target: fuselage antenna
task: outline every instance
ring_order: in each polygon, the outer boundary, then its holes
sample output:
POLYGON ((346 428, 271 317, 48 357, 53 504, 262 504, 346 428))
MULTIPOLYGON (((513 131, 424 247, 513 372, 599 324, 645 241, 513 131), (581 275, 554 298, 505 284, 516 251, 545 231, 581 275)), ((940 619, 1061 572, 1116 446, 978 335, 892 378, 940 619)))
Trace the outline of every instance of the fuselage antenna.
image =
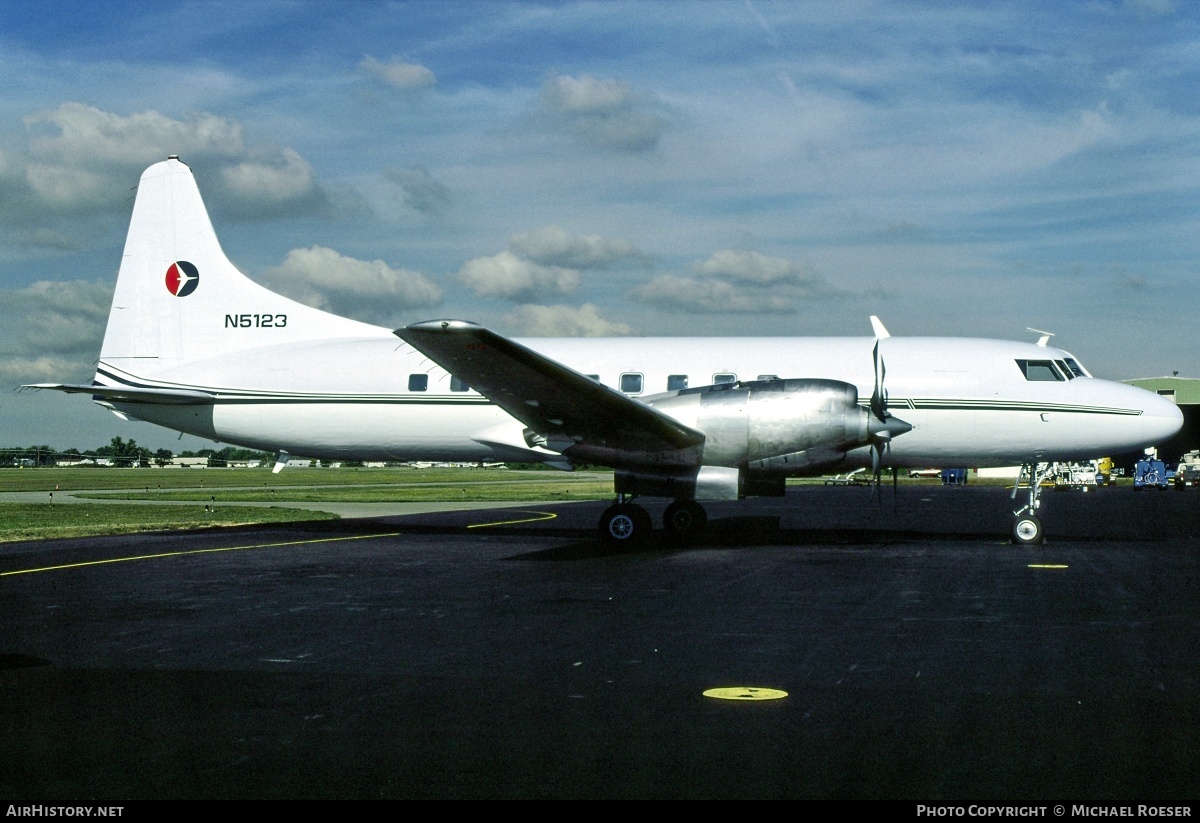
POLYGON ((1050 339, 1055 334, 1049 332, 1028 327, 1025 330, 1042 335, 1036 344, 1040 347, 1046 347, 1050 339))

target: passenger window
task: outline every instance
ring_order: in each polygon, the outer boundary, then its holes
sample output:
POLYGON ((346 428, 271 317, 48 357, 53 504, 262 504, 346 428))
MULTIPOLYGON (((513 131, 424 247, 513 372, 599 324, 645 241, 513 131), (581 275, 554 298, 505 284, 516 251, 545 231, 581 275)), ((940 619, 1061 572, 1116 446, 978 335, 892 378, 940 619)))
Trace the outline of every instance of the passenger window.
POLYGON ((688 375, 669 375, 667 379, 667 390, 672 391, 686 389, 688 386, 688 375))
POLYGON ((737 381, 736 374, 728 373, 718 373, 713 375, 713 384, 716 385, 734 383, 737 381))
POLYGON ((1029 381, 1061 381, 1065 380, 1051 360, 1018 360, 1017 363, 1025 377, 1029 381))
POLYGON ((426 391, 428 386, 428 374, 410 374, 408 381, 408 391, 421 392, 426 391))
POLYGON ((761 374, 763 375, 758 375, 756 379, 759 381, 774 381, 779 379, 778 375, 770 374, 761 374))
POLYGON ((455 392, 465 392, 469 390, 469 385, 464 381, 462 379, 452 375, 450 379, 450 391, 455 392))
POLYGON ((643 375, 639 373, 623 373, 620 377, 620 390, 627 394, 636 394, 641 392, 643 387, 643 375))

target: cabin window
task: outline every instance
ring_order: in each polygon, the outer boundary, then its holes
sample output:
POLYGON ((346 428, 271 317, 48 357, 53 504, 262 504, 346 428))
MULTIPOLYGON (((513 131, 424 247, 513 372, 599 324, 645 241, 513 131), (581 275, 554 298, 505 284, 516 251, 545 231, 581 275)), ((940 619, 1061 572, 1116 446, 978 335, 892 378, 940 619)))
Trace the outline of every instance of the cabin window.
POLYGON ((643 375, 640 373, 623 373, 620 377, 620 390, 627 394, 636 394, 641 392, 643 388, 643 375))
POLYGON ((1066 379, 1059 371, 1053 362, 1049 360, 1018 360, 1016 361, 1027 381, 1037 382, 1042 381, 1049 382, 1062 381, 1066 379))
POLYGON ((427 390, 428 386, 428 374, 410 374, 408 381, 408 390, 415 392, 422 392, 427 390))
POLYGON ((469 385, 459 377, 451 375, 450 380, 450 392, 465 392, 470 389, 469 385))
POLYGON ((770 374, 759 374, 756 379, 759 381, 774 381, 779 380, 778 375, 770 374))
POLYGON ((688 386, 688 375, 676 374, 674 375, 669 375, 667 379, 667 390, 672 391, 686 389, 688 386))
POLYGON ((715 385, 735 383, 737 380, 736 374, 730 373, 718 373, 713 375, 713 384, 715 385))

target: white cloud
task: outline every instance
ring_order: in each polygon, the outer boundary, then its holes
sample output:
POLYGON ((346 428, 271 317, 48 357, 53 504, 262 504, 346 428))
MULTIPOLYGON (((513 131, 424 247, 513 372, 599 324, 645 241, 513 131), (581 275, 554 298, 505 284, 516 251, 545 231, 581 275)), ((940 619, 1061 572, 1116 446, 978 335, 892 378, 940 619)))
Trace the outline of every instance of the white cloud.
POLYGON ((511 252, 505 251, 493 256, 477 258, 467 262, 457 276, 480 296, 497 297, 516 300, 536 297, 544 293, 561 294, 572 294, 580 285, 580 275, 577 270, 553 266, 544 266, 518 257, 511 252))
POLYGON ((436 76, 431 70, 421 65, 405 62, 395 57, 385 63, 372 56, 367 56, 359 64, 360 69, 388 85, 401 90, 411 90, 429 87, 436 83, 436 76))
POLYGON ((240 123, 203 112, 179 120, 152 110, 123 116, 81 103, 69 102, 24 117, 29 140, 23 152, 8 153, 0 173, 0 212, 15 222, 31 222, 47 216, 97 214, 127 210, 130 191, 146 166, 176 154, 189 165, 220 169, 219 184, 205 192, 206 200, 247 216, 269 216, 285 212, 309 214, 326 206, 325 195, 316 183, 311 165, 292 149, 267 145, 247 146, 240 123))
POLYGON ((75 166, 142 166, 165 158, 169 154, 231 157, 240 154, 244 149, 241 125, 208 113, 198 113, 183 121, 173 119, 156 111, 149 111, 123 116, 77 102, 67 102, 54 109, 35 113, 23 118, 30 135, 30 150, 34 157, 48 158, 50 162, 75 166))
POLYGON ((696 313, 790 313, 796 310, 794 299, 779 294, 741 290, 734 284, 719 280, 661 275, 634 289, 631 294, 636 299, 657 305, 666 310, 696 313))
POLYGON ((694 276, 661 275, 633 290, 630 294, 636 299, 657 305, 666 310, 699 313, 794 313, 802 301, 838 294, 838 290, 810 272, 806 266, 781 258, 769 257, 756 252, 737 250, 722 250, 693 265, 694 276))
POLYGON ((539 264, 582 269, 603 269, 617 263, 629 261, 644 264, 648 257, 629 241, 618 239, 608 239, 598 236, 573 236, 558 226, 548 226, 528 233, 512 236, 509 246, 514 252, 539 264))
POLYGON ((635 95, 630 84, 583 75, 579 77, 556 76, 547 80, 542 89, 539 103, 543 114, 581 143, 590 147, 627 152, 641 152, 657 147, 666 126, 664 119, 654 112, 647 110, 648 104, 635 95))
POLYGON ((99 352, 112 295, 112 287, 84 281, 38 281, 20 289, 0 290, 0 325, 6 332, 0 339, 0 379, 15 383, 58 381, 67 382, 83 380, 91 376, 99 352))
POLYGON ((281 265, 267 269, 263 278, 273 289, 311 306, 343 315, 380 322, 395 322, 398 315, 407 309, 432 306, 441 303, 443 290, 422 274, 410 270, 393 268, 381 260, 365 261, 345 256, 331 249, 315 246, 290 251, 281 265))
POLYGON ((265 162, 258 160, 249 160, 221 169, 221 176, 229 191, 245 203, 261 202, 276 203, 310 197, 315 187, 311 165, 292 149, 283 149, 280 155, 271 159, 276 162, 265 162))
POLYGON ((761 285, 769 285, 779 283, 799 283, 814 280, 804 266, 785 259, 766 256, 756 252, 733 250, 723 250, 715 253, 706 260, 694 265, 696 273, 707 277, 746 282, 761 285))
POLYGON ((505 321, 519 335, 534 337, 581 337, 624 336, 633 334, 632 328, 623 323, 609 321, 601 317, 595 304, 587 303, 578 308, 562 305, 549 306, 528 304, 517 307, 505 317, 505 321))

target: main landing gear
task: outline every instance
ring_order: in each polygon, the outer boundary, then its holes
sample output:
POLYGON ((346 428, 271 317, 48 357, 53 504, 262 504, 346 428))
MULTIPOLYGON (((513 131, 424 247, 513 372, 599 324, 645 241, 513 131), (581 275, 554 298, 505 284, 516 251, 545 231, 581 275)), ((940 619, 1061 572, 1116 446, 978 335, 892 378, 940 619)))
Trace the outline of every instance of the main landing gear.
MULTIPOLYGON (((602 541, 610 545, 630 547, 643 543, 653 531, 652 519, 643 507, 632 502, 633 498, 619 494, 617 502, 605 510, 599 522, 599 533, 602 541)), ((668 539, 674 544, 687 544, 707 525, 707 516, 703 507, 693 499, 677 499, 668 505, 664 513, 664 527, 668 539)))
POLYGON ((1036 513, 1040 506, 1041 483, 1052 473, 1051 464, 1030 463, 1022 466, 1020 474, 1013 488, 1012 497, 1015 500, 1023 480, 1028 476, 1029 488, 1029 502, 1012 512, 1014 516, 1012 526, 1012 542, 1018 545, 1040 545, 1044 543, 1044 531, 1042 523, 1036 513))

